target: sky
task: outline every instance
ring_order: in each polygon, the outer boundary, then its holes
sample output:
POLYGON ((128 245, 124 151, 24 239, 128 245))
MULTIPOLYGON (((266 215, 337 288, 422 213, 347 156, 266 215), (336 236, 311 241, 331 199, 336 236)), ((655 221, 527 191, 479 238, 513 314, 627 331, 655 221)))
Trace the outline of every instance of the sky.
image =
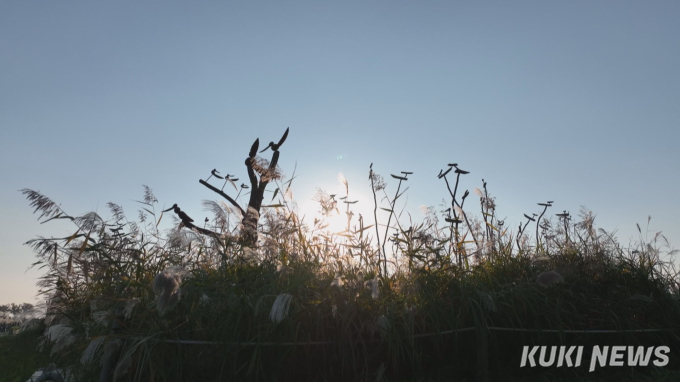
POLYGON ((536 203, 554 199, 553 214, 566 210, 576 215, 582 205, 596 213, 596 226, 616 233, 624 244, 637 237, 636 222, 653 232, 662 231, 675 246, 680 242, 679 157, 677 147, 680 136, 680 3, 673 1, 470 2, 438 1, 243 1, 161 2, 7 1, 0 3, 0 304, 34 302, 40 270, 26 270, 37 259, 25 242, 39 235, 56 237, 76 231, 69 225, 39 223, 19 189, 40 190, 73 215, 95 210, 107 217, 106 202, 119 202, 133 218, 145 184, 153 188, 162 208, 176 203, 197 221, 204 217, 201 200, 220 198, 197 182, 214 169, 248 179, 243 161, 253 140, 274 141, 290 126, 279 164, 287 176, 296 175, 292 189, 297 204, 306 215, 317 209, 312 199, 317 189, 342 194, 337 174, 344 173, 359 212, 373 210, 368 173, 370 165, 388 180, 388 192, 393 193, 397 184, 388 175, 411 170, 406 208, 418 221, 420 205, 437 206, 448 193, 437 175, 450 161, 471 172, 462 179, 461 188, 472 190, 486 180, 491 194, 497 197, 498 213, 510 223, 523 221, 522 213, 540 212, 536 203))

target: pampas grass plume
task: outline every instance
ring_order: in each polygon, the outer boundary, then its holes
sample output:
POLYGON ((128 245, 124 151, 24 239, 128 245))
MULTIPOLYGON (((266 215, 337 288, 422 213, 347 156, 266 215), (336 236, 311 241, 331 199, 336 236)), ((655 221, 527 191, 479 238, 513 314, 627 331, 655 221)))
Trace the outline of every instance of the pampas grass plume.
POLYGON ((165 270, 157 275, 154 280, 153 287, 154 293, 158 294, 157 305, 157 309, 161 315, 174 307, 179 301, 181 297, 181 290, 180 288, 182 276, 188 272, 185 269, 180 267, 173 267, 165 270))
POLYGON ((271 321, 275 323, 279 323, 287 316, 292 298, 292 295, 284 293, 277 296, 276 300, 274 302, 270 313, 270 317, 271 321))
POLYGON ((564 281, 562 275, 554 271, 548 271, 540 274, 537 278, 536 283, 544 287, 549 287, 558 283, 562 283, 564 281))

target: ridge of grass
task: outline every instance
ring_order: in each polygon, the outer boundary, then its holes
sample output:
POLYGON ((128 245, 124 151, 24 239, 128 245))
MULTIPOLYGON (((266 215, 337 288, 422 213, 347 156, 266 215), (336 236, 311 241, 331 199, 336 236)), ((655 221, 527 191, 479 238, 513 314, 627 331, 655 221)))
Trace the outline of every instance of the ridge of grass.
MULTIPOLYGON (((660 233, 649 239, 641 234, 639 242, 624 249, 609 232, 595 229, 593 214, 583 209, 577 219, 567 212, 545 215, 553 202, 540 203, 537 213, 527 214, 514 233, 498 216, 496 203, 483 180, 482 189, 474 189, 480 204, 471 206, 470 192, 461 190, 466 172, 453 163, 439 173, 451 198, 442 212, 430 207, 424 221, 415 223, 398 212, 411 172, 390 175, 399 182, 393 197, 388 196, 386 181, 369 168, 375 211, 380 208, 389 213, 386 226, 353 214, 349 184, 344 178, 345 196, 316 194, 324 216, 345 210, 347 225, 343 232, 330 232, 323 217, 305 225, 292 207, 291 182, 282 180, 276 165, 256 158, 257 140, 246 163, 256 185, 255 167, 267 169, 262 195, 268 181, 277 187, 261 215, 232 207, 245 187, 227 204, 205 200, 204 205, 214 216, 200 227, 176 206, 173 228, 163 233, 160 224, 165 215, 154 210, 158 201, 147 186, 137 221, 128 220, 121 207, 109 202, 110 220, 93 213, 70 217, 56 202, 33 190, 22 191, 44 220, 67 219, 77 227, 73 235, 63 238, 38 238, 29 242, 46 272, 41 282, 42 292, 49 297, 46 324, 60 334, 50 339, 55 362, 72 370, 75 379, 89 381, 104 373, 109 380, 152 381, 271 380, 461 380, 579 378, 671 377, 679 362, 674 356, 668 369, 601 371, 592 376, 585 370, 519 370, 520 345, 592 344, 604 340, 628 344, 667 344, 677 350, 677 333, 621 333, 597 337, 564 333, 568 330, 596 330, 675 329, 680 321, 680 297, 673 250, 662 251, 665 238, 660 233), (559 283, 546 287, 535 282, 546 271, 559 272, 559 283), (493 327, 564 331, 559 333, 533 332, 507 333, 488 329, 493 327), (387 202, 378 202, 381 191, 387 202)), ((225 192, 200 180, 221 195, 225 192)), ((261 201, 251 198, 249 204, 260 206, 261 201)))

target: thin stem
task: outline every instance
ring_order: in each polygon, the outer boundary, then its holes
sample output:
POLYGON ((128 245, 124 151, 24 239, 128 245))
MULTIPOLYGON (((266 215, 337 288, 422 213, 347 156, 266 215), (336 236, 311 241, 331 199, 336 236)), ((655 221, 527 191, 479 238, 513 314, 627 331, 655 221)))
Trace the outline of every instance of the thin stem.
POLYGON ((536 228, 536 250, 538 251, 540 243, 539 233, 538 233, 541 220, 546 211, 549 206, 547 204, 544 208, 543 212, 540 215, 537 221, 536 228))
MULTIPOLYGON (((369 172, 369 177, 371 181, 371 188, 373 193, 374 201, 374 219, 376 232, 376 236, 378 244, 378 263, 379 269, 381 269, 380 252, 381 247, 379 235, 379 230, 377 218, 377 198, 374 183, 374 173, 372 169, 372 163, 369 172)), ((386 269, 384 275, 382 276, 386 276, 386 269)), ((385 257, 384 252, 383 255, 385 257)))
POLYGON ((387 275, 387 274, 386 252, 384 247, 387 240, 387 236, 389 231, 391 218, 394 212, 394 207, 396 204, 396 200, 399 194, 399 191, 401 186, 402 180, 400 180, 398 186, 394 199, 391 201, 390 206, 391 204, 390 214, 388 218, 387 226, 386 226, 384 238, 382 246, 384 258, 385 276, 387 275))

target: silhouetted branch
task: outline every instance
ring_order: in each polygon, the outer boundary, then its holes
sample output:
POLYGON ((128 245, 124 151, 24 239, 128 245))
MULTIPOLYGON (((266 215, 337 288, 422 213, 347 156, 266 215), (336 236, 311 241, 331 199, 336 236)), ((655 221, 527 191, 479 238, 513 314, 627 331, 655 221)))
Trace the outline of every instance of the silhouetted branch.
POLYGON ((184 222, 183 221, 184 226, 190 229, 194 229, 196 230, 200 233, 207 236, 211 236, 217 239, 221 236, 217 233, 213 231, 203 228, 197 226, 192 223, 184 222))
POLYGON ((232 198, 222 191, 211 185, 202 179, 198 182, 211 190, 215 192, 226 199, 233 205, 237 208, 238 208, 242 215, 245 215, 245 212, 241 206, 232 198))
MULTIPOLYGON (((279 152, 275 151, 272 157, 269 167, 267 171, 268 174, 271 174, 275 172, 279 157, 279 152)), ((264 191, 269 181, 265 179, 264 181, 261 176, 259 188, 258 190, 262 195, 262 199, 264 195, 264 191)))

